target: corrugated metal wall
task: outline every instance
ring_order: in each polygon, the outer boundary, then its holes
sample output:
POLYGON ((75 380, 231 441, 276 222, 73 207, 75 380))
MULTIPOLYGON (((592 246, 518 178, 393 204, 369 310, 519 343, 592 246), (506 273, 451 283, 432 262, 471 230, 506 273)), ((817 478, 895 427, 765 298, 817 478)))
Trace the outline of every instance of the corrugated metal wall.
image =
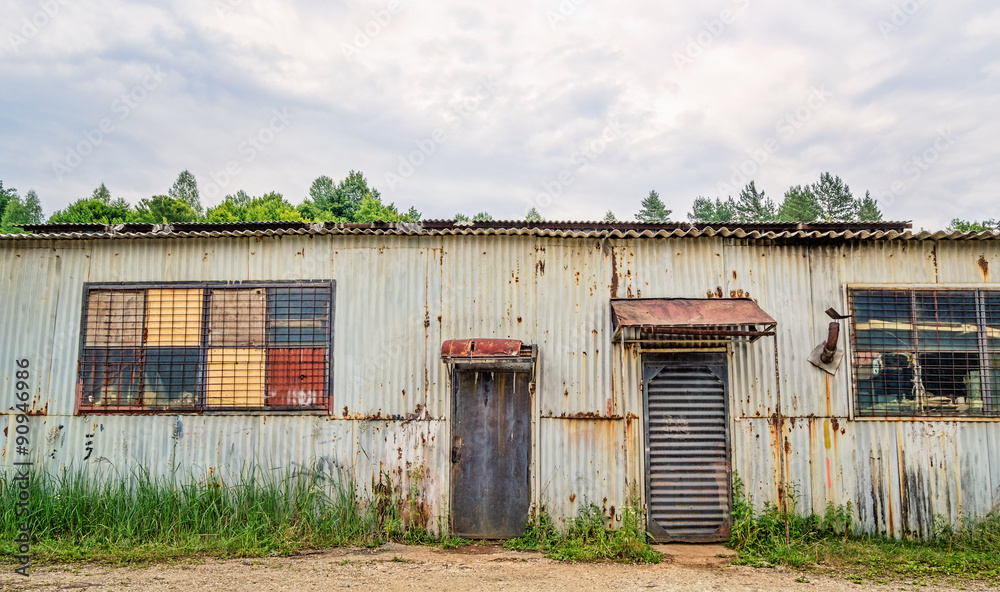
MULTIPOLYGON (((845 286, 854 283, 933 283, 984 284, 1000 263, 1000 246, 994 241, 865 241, 803 244, 719 238, 609 239, 514 236, 306 236, 247 238, 0 242, 0 373, 9 392, 14 360, 27 357, 33 364, 34 460, 56 468, 86 465, 112 467, 125 473, 137 465, 162 475, 172 470, 231 475, 256 462, 267 467, 323 466, 354 471, 361 487, 381 471, 419 480, 433 516, 447 517, 450 401, 447 372, 438 355, 442 340, 472 337, 514 338, 539 345, 532 498, 559 519, 572 517, 585 502, 617 510, 634 495, 645 500, 640 347, 611 343, 610 297, 661 297, 750 296, 777 320, 784 422, 782 434, 772 420, 776 405, 773 339, 730 347, 732 462, 757 502, 778 502, 779 447, 786 447, 787 479, 799 493, 798 512, 823 512, 828 506, 852 502, 863 527, 896 535, 929 533, 935 515, 954 521, 964 514, 981 514, 1000 501, 1000 423, 993 421, 919 421, 851 420, 848 359, 833 378, 809 365, 805 357, 825 336, 829 306, 846 313, 845 286), (284 280, 336 280, 336 307, 334 323, 332 415, 155 415, 73 416, 84 282, 284 280)), ((2 463, 13 462, 12 438, 4 436, 2 463)), ((14 416, 5 408, 6 434, 13 434, 14 416)))

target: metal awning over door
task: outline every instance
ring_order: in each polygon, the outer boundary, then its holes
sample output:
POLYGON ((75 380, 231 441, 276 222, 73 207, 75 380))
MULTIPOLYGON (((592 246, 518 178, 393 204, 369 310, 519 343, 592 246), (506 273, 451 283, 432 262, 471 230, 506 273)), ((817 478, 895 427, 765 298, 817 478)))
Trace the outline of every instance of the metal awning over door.
POLYGON ((695 343, 719 344, 732 339, 754 341, 761 337, 775 335, 776 321, 749 298, 680 299, 676 298, 657 298, 653 299, 612 299, 611 304, 615 341, 643 341, 695 343))

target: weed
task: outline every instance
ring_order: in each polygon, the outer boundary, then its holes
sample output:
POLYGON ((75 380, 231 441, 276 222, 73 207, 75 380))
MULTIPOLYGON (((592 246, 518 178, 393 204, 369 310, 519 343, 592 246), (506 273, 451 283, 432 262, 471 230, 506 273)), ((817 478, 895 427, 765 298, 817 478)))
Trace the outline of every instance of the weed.
POLYGON ((548 558, 570 561, 587 561, 608 560, 633 563, 659 563, 663 557, 648 544, 640 510, 631 506, 624 507, 620 528, 613 530, 609 528, 608 519, 594 503, 581 509, 577 517, 572 520, 565 532, 560 533, 547 513, 543 511, 531 519, 521 537, 507 541, 506 547, 518 550, 538 550, 544 552, 548 558))
POLYGON ((996 509, 980 519, 965 519, 956 527, 945 526, 939 519, 933 540, 922 542, 858 534, 853 531, 853 509, 851 505, 828 508, 823 516, 800 516, 794 511, 798 497, 795 488, 789 487, 789 541, 785 540, 784 515, 777 506, 766 504, 757 512, 745 492, 739 476, 734 474, 731 547, 737 551, 737 564, 761 567, 781 564, 799 568, 821 565, 836 567, 848 572, 844 577, 855 582, 905 578, 944 577, 1000 581, 1000 523, 1000 509, 996 509))

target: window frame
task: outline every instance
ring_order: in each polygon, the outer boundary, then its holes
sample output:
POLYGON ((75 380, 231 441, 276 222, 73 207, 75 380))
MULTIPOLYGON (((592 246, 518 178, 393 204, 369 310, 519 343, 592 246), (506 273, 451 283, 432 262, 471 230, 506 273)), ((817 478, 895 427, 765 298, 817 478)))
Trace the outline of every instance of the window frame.
MULTIPOLYGON (((334 354, 334 329, 336 306, 336 280, 324 280, 175 281, 107 282, 83 282, 80 325, 77 335, 79 340, 77 364, 75 375, 75 415, 127 414, 182 415, 316 415, 329 416, 333 414, 334 354), (261 288, 291 288, 330 287, 330 297, 324 347, 326 351, 326 375, 324 383, 326 390, 326 403, 324 407, 301 408, 210 408, 206 406, 207 378, 207 355, 210 348, 204 336, 211 314, 209 291, 214 288, 246 289, 261 288), (200 342, 197 348, 199 360, 199 400, 196 408, 163 408, 141 405, 122 405, 90 406, 83 404, 83 368, 87 346, 86 334, 91 292, 97 290, 156 290, 160 289, 199 289, 204 291, 201 313, 200 342)), ((267 381, 266 352, 271 348, 267 338, 268 328, 265 324, 265 341, 261 349, 265 351, 265 400, 267 381)), ((92 349, 108 351, 112 349, 130 349, 120 348, 97 347, 92 349)), ((134 349, 146 350, 144 341, 134 349)), ((147 314, 144 308, 143 317, 143 333, 147 314)), ((145 382, 145 372, 141 378, 145 382)))
MULTIPOLYGON (((911 296, 922 291, 972 293, 978 304, 987 293, 994 292, 1000 297, 1000 285, 948 283, 898 283, 886 284, 864 283, 844 283, 842 289, 843 301, 849 317, 846 322, 848 333, 845 354, 847 390, 850 394, 848 401, 849 419, 857 421, 885 421, 892 422, 937 421, 960 422, 1000 422, 1000 383, 992 386, 994 406, 991 415, 970 415, 963 413, 942 413, 938 412, 914 413, 900 411, 893 414, 876 414, 862 410, 859 399, 860 396, 855 359, 857 353, 855 311, 853 307, 854 293, 865 291, 908 292, 911 296)), ((977 315, 977 333, 981 334, 986 326, 984 317, 977 315)), ((987 344, 980 351, 980 365, 988 356, 990 351, 987 344)), ((1000 350, 995 350, 996 355, 1000 355, 1000 350)))

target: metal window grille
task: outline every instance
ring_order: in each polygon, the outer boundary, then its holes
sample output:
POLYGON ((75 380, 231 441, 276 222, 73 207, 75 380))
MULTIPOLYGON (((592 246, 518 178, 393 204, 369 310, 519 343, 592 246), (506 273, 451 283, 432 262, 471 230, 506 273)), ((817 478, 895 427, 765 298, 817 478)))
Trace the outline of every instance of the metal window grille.
POLYGON ((852 325, 853 378, 856 416, 997 416, 1000 412, 1000 291, 976 290, 860 289, 849 291, 852 325))
POLYGON ((80 411, 122 412, 133 411, 202 411, 325 410, 329 408, 333 285, 328 283, 192 285, 89 285, 85 288, 82 348, 78 387, 80 411))

